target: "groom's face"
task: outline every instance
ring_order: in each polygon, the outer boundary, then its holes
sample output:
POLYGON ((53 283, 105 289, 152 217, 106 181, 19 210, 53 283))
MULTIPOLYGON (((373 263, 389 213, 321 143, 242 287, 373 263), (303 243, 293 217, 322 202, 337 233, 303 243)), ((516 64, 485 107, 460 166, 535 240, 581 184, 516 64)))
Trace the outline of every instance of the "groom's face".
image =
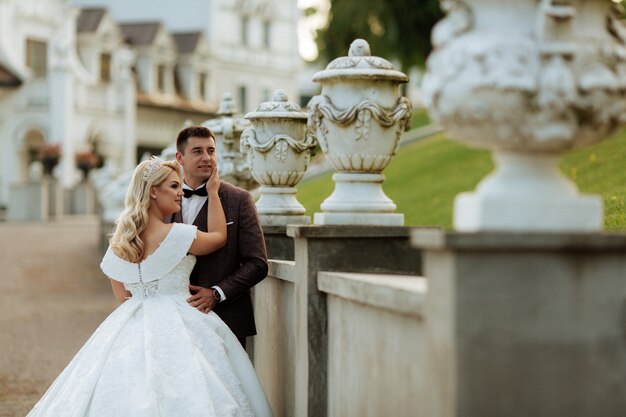
POLYGON ((183 152, 177 152, 176 159, 180 163, 184 170, 185 181, 190 187, 195 188, 205 182, 217 167, 215 140, 211 137, 203 137, 191 136, 188 140, 184 148, 183 152))

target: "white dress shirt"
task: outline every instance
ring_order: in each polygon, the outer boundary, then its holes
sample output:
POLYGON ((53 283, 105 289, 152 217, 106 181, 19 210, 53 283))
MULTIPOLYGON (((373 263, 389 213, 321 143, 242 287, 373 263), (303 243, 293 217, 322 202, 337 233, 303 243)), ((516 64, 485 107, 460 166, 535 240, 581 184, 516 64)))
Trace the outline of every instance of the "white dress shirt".
MULTIPOLYGON (((183 198, 182 205, 182 213, 183 223, 188 224, 193 224, 202 207, 207 200, 207 196, 200 196, 195 194, 188 198, 183 198)), ((194 190, 191 188, 187 184, 183 183, 182 189, 194 190)), ((205 187, 205 184, 203 184, 199 187, 195 189, 197 189, 205 187)))
MULTIPOLYGON (((203 205, 204 205, 208 198, 207 196, 200 196, 195 194, 188 198, 183 198, 181 204, 181 209, 182 213, 183 223, 188 224, 193 224, 201 209, 203 205)), ((227 298, 221 288, 217 286, 213 286, 219 293, 221 297, 220 303, 227 298)), ((183 183, 182 188, 184 189, 193 190, 192 188, 187 185, 188 184, 183 183)), ((205 184, 200 185, 202 186, 196 188, 196 189, 200 188, 205 187, 205 184)))

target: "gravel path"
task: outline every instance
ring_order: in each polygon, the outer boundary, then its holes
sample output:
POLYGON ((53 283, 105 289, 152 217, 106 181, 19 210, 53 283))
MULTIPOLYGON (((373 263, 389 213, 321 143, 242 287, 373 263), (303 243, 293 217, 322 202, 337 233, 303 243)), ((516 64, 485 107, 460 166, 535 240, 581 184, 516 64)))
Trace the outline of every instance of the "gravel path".
POLYGON ((117 305, 112 295, 109 283, 99 269, 101 256, 98 246, 98 223, 94 217, 81 217, 46 223, 0 223, 0 417, 24 417, 55 378, 103 320, 117 305))

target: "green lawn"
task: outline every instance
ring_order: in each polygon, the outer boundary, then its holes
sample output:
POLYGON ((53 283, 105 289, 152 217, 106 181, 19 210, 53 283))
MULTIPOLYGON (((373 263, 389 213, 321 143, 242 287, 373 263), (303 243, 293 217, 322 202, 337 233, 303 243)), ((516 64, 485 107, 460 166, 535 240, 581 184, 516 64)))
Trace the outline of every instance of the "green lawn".
POLYGON ((425 109, 417 109, 412 112, 411 121, 411 129, 412 129, 430 124, 430 119, 425 109))
MULTIPOLYGON (((405 225, 438 225, 448 228, 452 227, 452 209, 454 197, 460 192, 473 190, 479 181, 494 168, 488 151, 469 148, 459 142, 448 140, 442 134, 402 147, 385 172, 386 179, 384 186, 385 193, 398 205, 398 212, 405 213, 405 225)), ((563 157, 562 170, 576 182, 582 192, 600 194, 605 201, 605 227, 610 230, 626 230, 625 204, 626 188, 626 171, 623 167, 626 161, 626 129, 612 138, 592 147, 571 152, 563 157)), ((301 182, 298 187, 298 200, 307 208, 307 216, 320 211, 319 207, 323 200, 331 194, 334 187, 331 173, 301 182)))

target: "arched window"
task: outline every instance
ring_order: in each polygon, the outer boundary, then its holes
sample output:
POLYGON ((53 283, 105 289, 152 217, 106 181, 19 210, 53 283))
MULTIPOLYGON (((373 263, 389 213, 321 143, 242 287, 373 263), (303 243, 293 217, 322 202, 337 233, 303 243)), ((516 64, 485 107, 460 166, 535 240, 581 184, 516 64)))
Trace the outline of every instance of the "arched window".
POLYGON ((21 169, 21 180, 27 180, 29 176, 29 168, 32 163, 39 160, 39 153, 40 149, 45 142, 45 137, 41 130, 33 128, 27 130, 23 138, 20 151, 21 169))

